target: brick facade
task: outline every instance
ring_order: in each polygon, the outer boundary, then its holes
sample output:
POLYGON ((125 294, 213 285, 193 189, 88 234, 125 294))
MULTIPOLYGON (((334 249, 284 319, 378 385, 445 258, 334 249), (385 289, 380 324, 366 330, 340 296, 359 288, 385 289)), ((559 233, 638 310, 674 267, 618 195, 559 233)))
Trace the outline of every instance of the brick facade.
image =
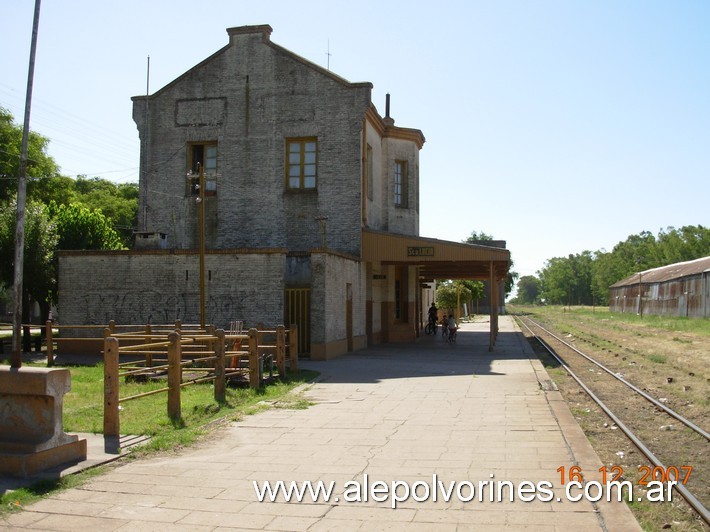
POLYGON ((229 29, 230 44, 151 96, 134 98, 134 116, 142 142, 140 220, 141 230, 167 233, 170 247, 182 249, 198 246, 198 207, 193 196, 186 193, 186 145, 197 142, 217 142, 217 174, 216 195, 206 198, 206 244, 208 248, 283 247, 293 250, 306 250, 321 246, 319 218, 327 218, 327 247, 336 251, 359 255, 361 192, 361 133, 364 115, 370 104, 371 83, 349 83, 270 42, 267 31, 261 27, 229 29), (318 142, 317 187, 311 190, 290 190, 285 187, 286 138, 314 137, 318 142))
MULTIPOLYGON (((133 97, 133 115, 141 141, 139 219, 139 239, 135 252, 65 253, 60 258, 60 314, 62 323, 104 323, 111 319, 124 323, 199 322, 198 262, 200 206, 204 207, 204 241, 206 250, 206 321, 220 327, 235 319, 275 326, 284 320, 285 289, 306 289, 310 295, 308 330, 312 357, 327 358, 387 339, 389 313, 378 309, 392 307, 393 288, 378 285, 374 290, 368 272, 387 269, 381 265, 361 262, 362 227, 413 235, 419 234, 419 152, 425 139, 420 131, 396 127, 390 116, 380 117, 371 102, 371 83, 351 83, 271 42, 269 26, 249 26, 227 29, 230 43, 152 95, 133 97), (315 186, 289 187, 289 145, 313 141, 317 145, 315 186), (208 173, 203 204, 197 201, 193 172, 198 158, 208 173), (395 185, 396 163, 407 168, 404 177, 400 171, 395 185), (405 199, 395 207, 394 188, 405 199)), ((412 266, 408 289, 418 291, 412 266)), ((414 315, 406 329, 413 339, 414 315)))
MULTIPOLYGON (((101 252, 61 253, 59 257, 59 310, 62 324, 107 324, 111 319, 120 324, 170 324, 179 319, 186 323, 199 323, 199 258, 195 252, 177 253, 156 251, 152 252, 101 252)), ((251 327, 262 321, 268 327, 283 323, 283 279, 286 253, 282 252, 206 254, 205 261, 206 322, 227 329, 231 320, 242 319, 251 327)))

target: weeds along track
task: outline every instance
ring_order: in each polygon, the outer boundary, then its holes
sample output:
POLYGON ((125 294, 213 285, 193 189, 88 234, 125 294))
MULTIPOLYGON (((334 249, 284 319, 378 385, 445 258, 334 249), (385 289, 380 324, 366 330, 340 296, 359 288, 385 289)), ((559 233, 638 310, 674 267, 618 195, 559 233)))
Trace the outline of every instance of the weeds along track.
MULTIPOLYGON (((527 316, 516 316, 517 320, 540 344, 605 413, 609 420, 605 426, 612 430, 620 429, 644 457, 645 461, 618 453, 620 470, 624 471, 624 477, 637 483, 653 480, 674 480, 678 482, 677 491, 706 523, 710 525, 710 513, 707 508, 710 503, 710 433, 701 423, 707 419, 690 403, 655 395, 651 393, 652 383, 644 381, 642 372, 631 377, 624 374, 626 357, 611 353, 610 357, 621 362, 612 367, 583 352, 569 341, 527 316)), ((594 333, 598 342, 598 333, 594 333)))

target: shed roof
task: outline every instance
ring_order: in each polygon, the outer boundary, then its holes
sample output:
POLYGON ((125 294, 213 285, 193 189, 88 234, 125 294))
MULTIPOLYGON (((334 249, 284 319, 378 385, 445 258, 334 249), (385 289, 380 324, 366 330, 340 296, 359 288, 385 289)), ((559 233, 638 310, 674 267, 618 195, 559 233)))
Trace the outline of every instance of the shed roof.
POLYGON ((681 262, 636 273, 612 285, 611 288, 635 285, 640 281, 644 284, 660 283, 695 275, 701 274, 710 270, 710 256, 689 261, 681 262))

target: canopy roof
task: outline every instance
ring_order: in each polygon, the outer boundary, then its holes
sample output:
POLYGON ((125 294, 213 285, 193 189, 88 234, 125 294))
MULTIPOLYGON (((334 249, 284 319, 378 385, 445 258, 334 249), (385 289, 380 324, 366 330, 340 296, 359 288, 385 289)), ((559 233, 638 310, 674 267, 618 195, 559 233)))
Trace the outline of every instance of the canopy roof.
POLYGON ((491 269, 497 280, 502 280, 507 276, 510 266, 510 251, 500 247, 476 244, 460 243, 416 236, 402 235, 363 229, 362 234, 362 260, 386 264, 420 266, 420 280, 431 281, 435 279, 453 279, 490 280, 491 269))

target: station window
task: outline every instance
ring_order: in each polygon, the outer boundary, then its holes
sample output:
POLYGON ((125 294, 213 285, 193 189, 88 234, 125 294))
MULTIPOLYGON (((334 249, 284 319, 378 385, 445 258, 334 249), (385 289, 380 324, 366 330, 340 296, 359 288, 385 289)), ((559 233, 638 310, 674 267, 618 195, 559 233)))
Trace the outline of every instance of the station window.
POLYGON ((367 198, 371 200, 373 199, 373 173, 374 169, 373 160, 373 152, 372 147, 368 144, 366 148, 366 180, 367 198))
POLYGON ((407 162, 399 160, 395 162, 394 189, 394 203, 395 207, 406 208, 407 206, 407 162))
POLYGON ((304 189, 315 189, 317 184, 317 139, 314 137, 310 138, 286 139, 286 156, 287 160, 286 168, 287 172, 286 179, 286 187, 293 190, 304 189))
POLYGON ((205 188, 205 195, 216 195, 217 181, 217 143, 210 142, 208 143, 192 143, 188 145, 188 195, 199 195, 199 176, 201 169, 204 174, 205 188))

